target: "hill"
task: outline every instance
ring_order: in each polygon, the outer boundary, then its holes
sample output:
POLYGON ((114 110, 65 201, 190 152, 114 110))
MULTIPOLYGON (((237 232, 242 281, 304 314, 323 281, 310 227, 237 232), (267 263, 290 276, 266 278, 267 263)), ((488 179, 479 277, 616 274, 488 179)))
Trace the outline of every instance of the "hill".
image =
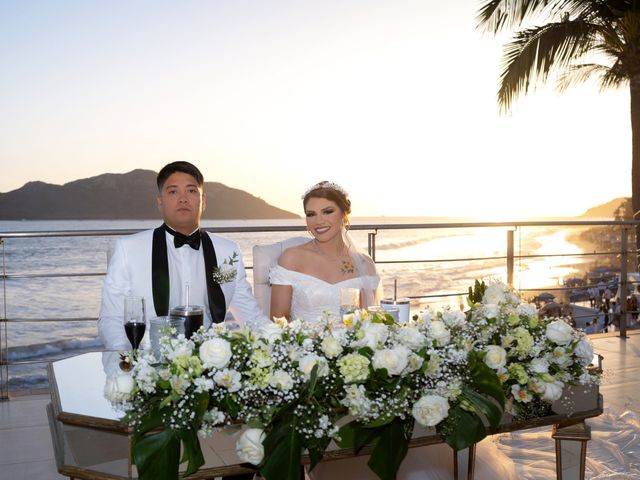
POLYGON ((584 218, 608 218, 613 219, 615 210, 624 202, 628 201, 629 199, 625 197, 619 197, 608 202, 591 208, 584 213, 579 217, 584 218))
MULTIPOLYGON (((21 188, 5 193, 0 193, 0 220, 104 219, 151 219, 160 218, 155 199, 157 194, 156 181, 157 173, 150 170, 137 169, 124 174, 104 174, 59 185, 50 184, 38 181, 28 182, 21 188)), ((263 200, 242 190, 231 188, 216 182, 205 182, 204 188, 207 198, 207 205, 202 219, 276 219, 299 218, 298 215, 270 205, 263 200)))

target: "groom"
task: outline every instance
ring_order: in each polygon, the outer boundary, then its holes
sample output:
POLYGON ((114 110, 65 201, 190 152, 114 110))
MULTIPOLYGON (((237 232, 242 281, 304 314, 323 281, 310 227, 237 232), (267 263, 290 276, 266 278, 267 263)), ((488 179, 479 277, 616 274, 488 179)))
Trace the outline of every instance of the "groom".
POLYGON ((117 239, 104 282, 98 326, 99 335, 107 350, 128 350, 131 346, 125 334, 122 321, 125 296, 134 295, 144 297, 148 317, 168 315, 170 308, 186 304, 186 289, 189 288, 189 304, 204 306, 204 327, 223 321, 228 309, 238 321, 252 327, 257 327, 270 321, 262 312, 251 292, 238 245, 234 242, 200 229, 200 220, 206 205, 206 197, 203 191, 204 179, 198 168, 187 162, 179 161, 165 165, 157 176, 157 204, 165 222, 160 227, 117 239), (217 269, 225 262, 234 264, 232 269, 217 269))

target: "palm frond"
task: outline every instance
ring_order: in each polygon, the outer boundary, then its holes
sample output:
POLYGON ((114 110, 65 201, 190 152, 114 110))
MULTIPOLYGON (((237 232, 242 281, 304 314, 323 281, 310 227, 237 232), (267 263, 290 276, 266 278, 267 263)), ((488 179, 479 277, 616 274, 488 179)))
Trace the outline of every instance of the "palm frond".
POLYGON ((623 69, 619 68, 613 67, 608 69, 602 76, 600 83, 600 90, 603 91, 607 89, 614 88, 618 88, 624 85, 629 81, 629 77, 623 69))
POLYGON ((575 16, 579 15, 594 0, 489 0, 481 5, 476 18, 477 24, 477 28, 485 30, 495 34, 504 29, 517 28, 526 20, 537 15, 546 13, 553 17, 563 13, 568 12, 575 16))
POLYGON ((563 69, 593 48, 597 26, 580 19, 547 24, 519 32, 514 40, 505 46, 503 67, 498 94, 498 103, 503 110, 509 109, 515 97, 523 93, 527 93, 533 80, 545 81, 553 68, 563 69))
POLYGON ((583 83, 593 76, 600 76, 601 78, 609 71, 609 67, 598 64, 582 64, 578 65, 570 65, 558 79, 557 90, 560 92, 564 92, 570 87, 580 83, 583 83))

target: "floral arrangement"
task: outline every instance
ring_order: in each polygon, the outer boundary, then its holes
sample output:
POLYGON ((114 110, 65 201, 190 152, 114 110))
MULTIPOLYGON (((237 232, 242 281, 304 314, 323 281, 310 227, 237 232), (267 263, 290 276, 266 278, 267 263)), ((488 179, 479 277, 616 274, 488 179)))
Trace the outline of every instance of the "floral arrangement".
POLYGON ((505 407, 516 414, 526 414, 529 405, 555 400, 565 384, 596 382, 585 367, 591 362, 592 350, 583 334, 575 331, 562 319, 538 319, 535 307, 522 303, 516 292, 502 284, 478 284, 470 293, 470 312, 447 309, 435 313, 429 310, 405 324, 397 324, 383 312, 357 311, 338 320, 327 318, 320 325, 308 326, 303 321, 279 319, 255 332, 244 328, 230 332, 222 325, 198 332, 189 340, 181 336, 161 338, 161 359, 142 349, 131 361, 133 369, 107 381, 106 396, 126 412, 126 420, 134 427, 133 456, 141 478, 178 478, 179 463, 187 462, 186 475, 195 472, 204 462, 198 438, 234 422, 248 425, 236 444, 238 458, 255 466, 266 479, 298 479, 300 457, 306 450, 311 460, 311 469, 320 461, 332 439, 343 448, 373 447, 369 467, 382 479, 393 479, 406 453, 415 423, 435 429, 453 449, 462 449, 485 438, 488 430, 498 427, 505 407), (390 443, 398 446, 392 450, 385 447, 390 443))
POLYGON ((214 268, 212 274, 214 282, 220 284, 227 283, 235 279, 237 273, 237 269, 234 264, 238 262, 238 252, 234 252, 233 255, 224 260, 222 264, 214 268))

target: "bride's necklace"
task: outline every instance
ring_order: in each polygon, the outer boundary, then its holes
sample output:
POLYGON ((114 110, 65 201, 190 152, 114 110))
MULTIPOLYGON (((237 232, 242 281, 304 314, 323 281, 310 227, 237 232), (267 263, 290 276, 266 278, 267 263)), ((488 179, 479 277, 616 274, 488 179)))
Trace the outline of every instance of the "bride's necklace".
POLYGON ((321 251, 317 244, 316 239, 313 239, 313 244, 316 251, 319 255, 323 257, 328 261, 333 262, 340 261, 340 270, 343 275, 352 274, 354 273, 355 269, 351 258, 343 258, 348 255, 345 252, 334 258, 330 257, 321 251))

